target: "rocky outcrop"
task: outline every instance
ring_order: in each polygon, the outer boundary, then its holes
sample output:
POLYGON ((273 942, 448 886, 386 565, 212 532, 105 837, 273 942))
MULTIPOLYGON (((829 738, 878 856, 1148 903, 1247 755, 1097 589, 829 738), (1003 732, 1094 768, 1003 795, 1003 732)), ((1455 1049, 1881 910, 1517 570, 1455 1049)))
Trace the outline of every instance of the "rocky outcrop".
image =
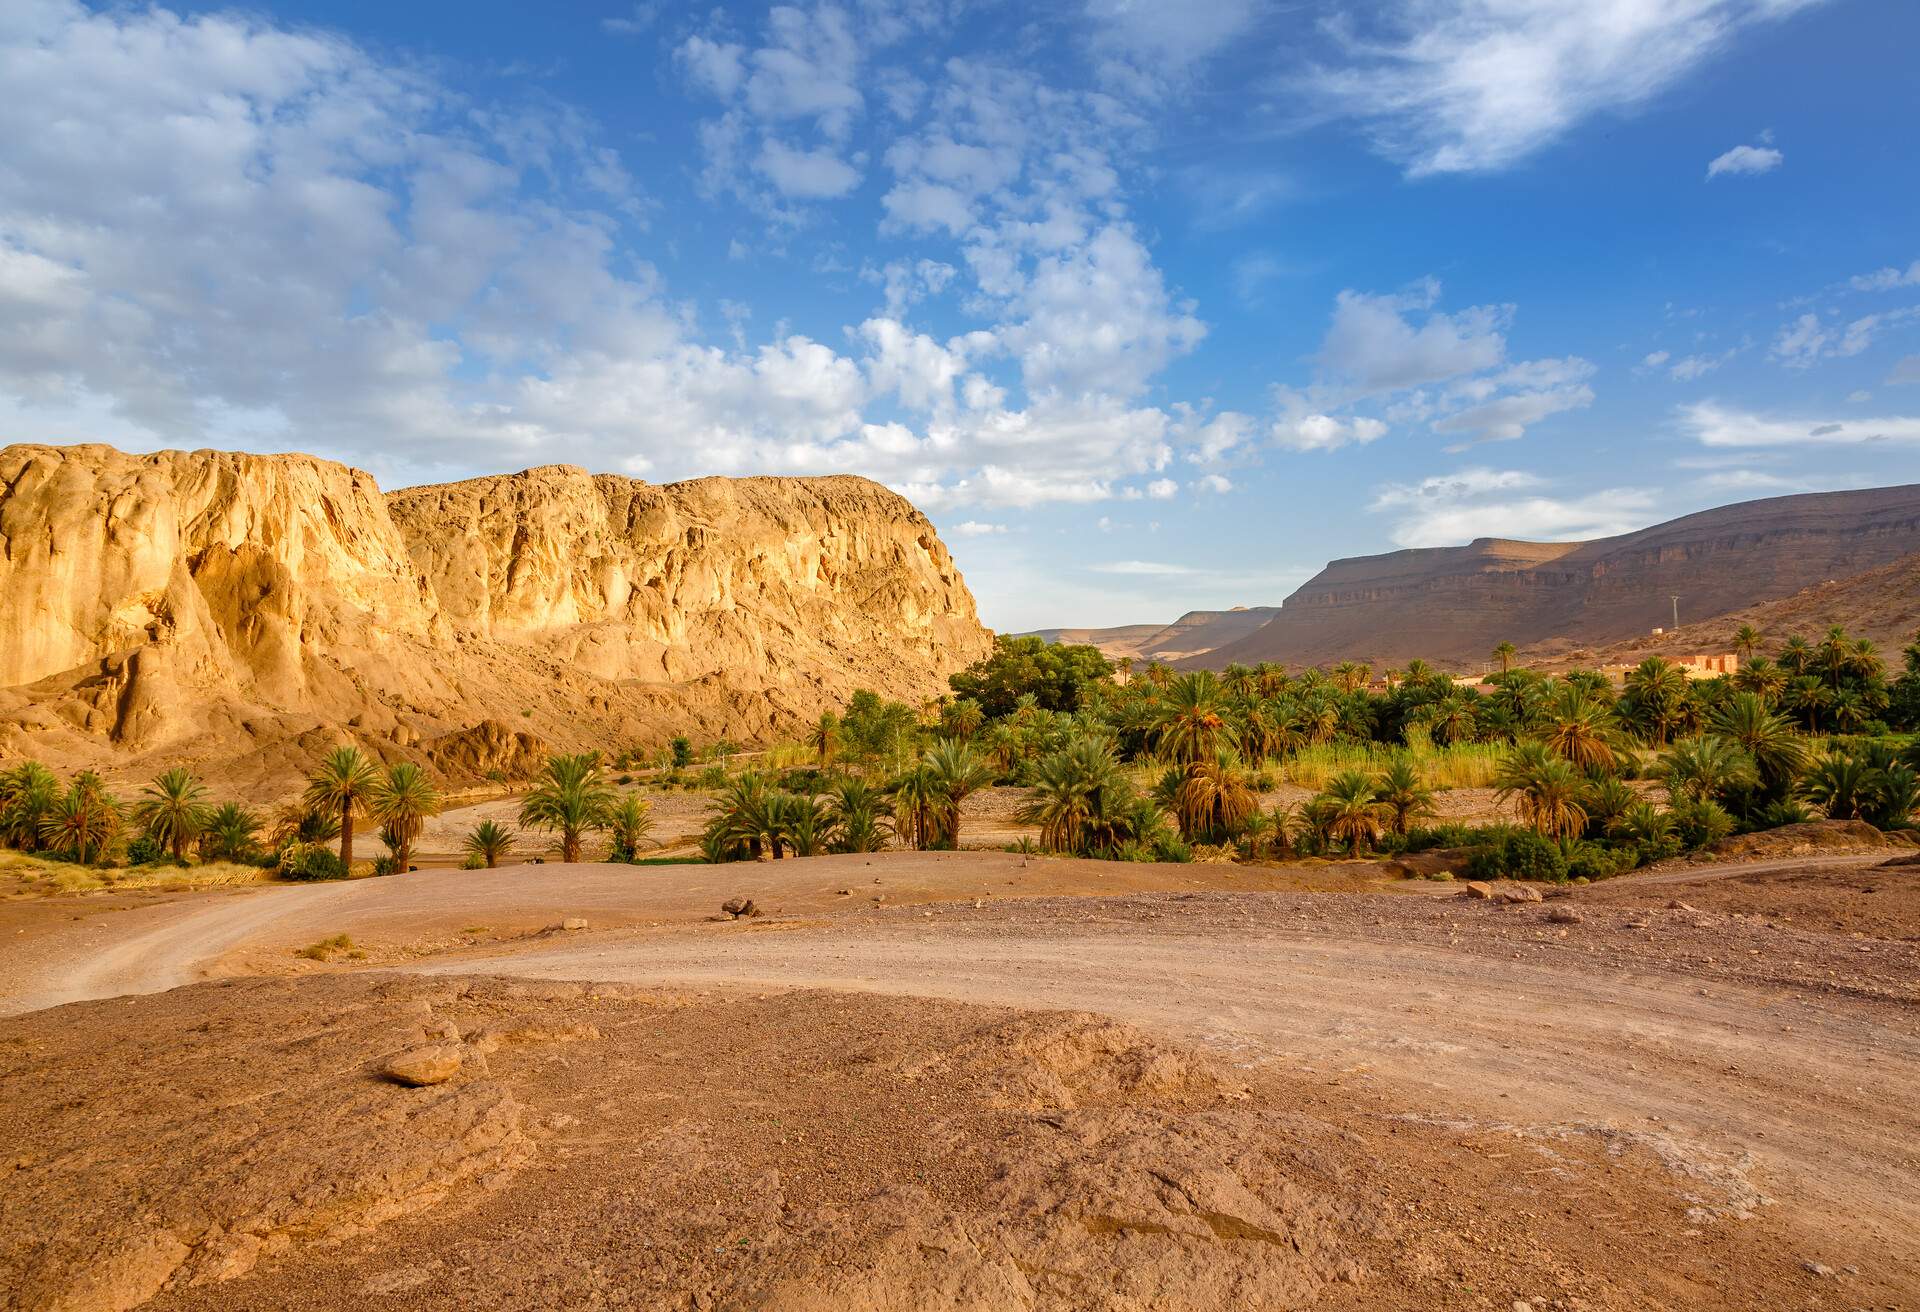
POLYGON ((1772 498, 1705 511, 1622 536, 1583 543, 1532 543, 1482 538, 1464 547, 1417 549, 1334 561, 1288 598, 1271 622, 1245 639, 1216 648, 1189 663, 1219 668, 1231 662, 1317 664, 1347 659, 1394 665, 1415 657, 1476 669, 1503 639, 1523 645, 1553 639, 1590 645, 1632 638, 1670 624, 1676 594, 1683 618, 1716 616, 1834 579, 1881 567, 1920 548, 1920 484, 1899 487, 1772 498))
POLYGON ((860 686, 913 700, 943 691, 945 675, 983 654, 990 643, 962 579, 927 519, 894 493, 858 477, 709 479, 663 486, 561 466, 384 494, 367 473, 311 457, 202 451, 131 455, 103 446, 12 446, 0 457, 0 750, 56 761, 118 762, 140 768, 175 759, 272 778, 343 733, 394 756, 439 739, 441 764, 505 769, 476 759, 511 745, 447 738, 491 719, 554 748, 619 747, 678 734, 749 741, 789 732, 860 686))
POLYGON ((1089 629, 1040 629, 1033 634, 1051 642, 1094 646, 1110 658, 1170 662, 1196 657, 1255 633, 1279 613, 1279 607, 1240 607, 1217 611, 1191 610, 1169 625, 1137 625, 1089 629))

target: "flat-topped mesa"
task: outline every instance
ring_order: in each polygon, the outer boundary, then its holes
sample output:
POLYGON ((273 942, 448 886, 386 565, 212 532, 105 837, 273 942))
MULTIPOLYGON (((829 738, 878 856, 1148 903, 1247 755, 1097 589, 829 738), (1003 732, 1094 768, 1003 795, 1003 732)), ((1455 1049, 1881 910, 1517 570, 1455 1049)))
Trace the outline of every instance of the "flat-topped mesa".
POLYGON ((1257 632, 1186 662, 1216 668, 1232 663, 1322 664, 1347 659, 1394 665, 1416 657, 1476 669, 1498 641, 1602 643, 1637 637, 1670 622, 1675 594, 1685 618, 1705 619, 1888 563, 1920 548, 1920 484, 1898 487, 1771 498, 1709 510, 1623 535, 1589 542, 1540 543, 1486 537, 1460 547, 1421 548, 1336 560, 1288 597, 1278 615, 1257 632))
POLYGON ((0 749, 50 758, 138 754, 212 762, 344 728, 403 747, 489 719, 507 719, 558 747, 623 745, 681 732, 747 741, 794 729, 860 686, 915 699, 943 692, 945 676, 989 649, 969 591, 928 519, 897 494, 860 477, 703 479, 663 486, 563 465, 383 493, 366 472, 308 456, 196 451, 134 455, 98 446, 15 446, 0 452, 0 655, 0 749))

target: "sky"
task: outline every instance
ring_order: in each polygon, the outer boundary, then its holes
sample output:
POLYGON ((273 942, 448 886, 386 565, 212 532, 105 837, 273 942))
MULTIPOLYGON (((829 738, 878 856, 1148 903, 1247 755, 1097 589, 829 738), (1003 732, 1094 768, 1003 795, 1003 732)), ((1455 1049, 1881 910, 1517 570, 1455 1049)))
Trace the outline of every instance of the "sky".
POLYGON ((995 629, 1169 621, 1188 608, 1277 603, 1331 558, 1489 537, 1585 539, 1756 496, 1920 480, 1920 6, 1898 0, 1057 0, 853 0, 773 6, 344 0, 160 7, 7 0, 0 4, 0 440, 306 451, 369 468, 387 488, 562 462, 664 482, 703 475, 859 473, 897 488, 934 519, 995 629))

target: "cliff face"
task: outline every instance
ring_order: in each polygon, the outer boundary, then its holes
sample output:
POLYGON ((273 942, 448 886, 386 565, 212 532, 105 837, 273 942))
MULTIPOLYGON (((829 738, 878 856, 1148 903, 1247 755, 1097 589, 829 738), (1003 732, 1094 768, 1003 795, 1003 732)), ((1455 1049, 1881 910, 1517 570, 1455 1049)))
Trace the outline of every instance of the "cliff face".
POLYGON ((0 744, 7 754, 139 766, 177 758, 267 779, 286 774, 344 730, 392 755, 492 719, 556 747, 622 747, 682 733, 747 741, 791 731, 860 686, 910 700, 943 692, 945 676, 989 649, 971 597, 929 521, 899 496, 858 477, 709 479, 663 487, 559 466, 383 495, 367 473, 308 457, 173 451, 138 457, 100 446, 0 450, 0 744))
POLYGON ((1706 511, 1618 537, 1583 543, 1530 543, 1483 539, 1459 548, 1420 549, 1335 561, 1287 599, 1277 616, 1254 634, 1188 662, 1213 667, 1266 660, 1296 665, 1351 659, 1393 665, 1415 657, 1477 669, 1494 645, 1506 639, 1521 645, 1559 638, 1579 645, 1634 638, 1671 623, 1673 595, 1679 595, 1682 619, 1704 619, 1880 566, 1920 548, 1920 486, 1771 498, 1706 511))

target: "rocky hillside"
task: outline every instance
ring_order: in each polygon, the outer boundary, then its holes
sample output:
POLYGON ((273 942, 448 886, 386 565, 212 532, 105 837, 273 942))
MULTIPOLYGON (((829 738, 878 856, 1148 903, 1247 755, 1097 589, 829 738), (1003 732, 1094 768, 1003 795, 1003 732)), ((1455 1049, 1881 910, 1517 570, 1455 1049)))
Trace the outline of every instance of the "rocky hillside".
POLYGON ((1735 651, 1735 633, 1744 625, 1751 625, 1763 635, 1762 654, 1774 652, 1787 638, 1798 636, 1815 642, 1834 625, 1878 643, 1891 671, 1901 669, 1901 651, 1920 631, 1920 551, 1889 564, 1810 587, 1786 597, 1753 605, 1658 635, 1649 634, 1598 647, 1581 646, 1560 638, 1523 648, 1519 657, 1529 665, 1550 670, 1568 667, 1636 663, 1651 655, 1670 657, 1735 651))
POLYGON ((1717 616, 1888 564, 1920 548, 1920 484, 1899 487, 1772 498, 1709 510, 1621 536, 1583 543, 1532 543, 1483 538, 1463 547, 1419 549, 1335 561, 1291 595, 1271 622, 1246 638, 1217 648, 1189 663, 1213 667, 1266 660, 1298 665, 1352 659, 1392 665, 1415 657, 1475 669, 1500 640, 1525 645, 1560 637, 1573 645, 1598 645, 1640 637, 1670 623, 1676 593, 1683 621, 1717 616))
POLYGON ((1037 630, 1034 634, 1051 642, 1094 646, 1110 658, 1171 662, 1199 656, 1254 633, 1279 614, 1279 607, 1242 607, 1218 611, 1191 610, 1171 624, 1149 624, 1101 628, 1037 630))
POLYGON ((657 742, 676 733, 749 742, 792 731, 861 686, 911 700, 944 691, 946 675, 989 649, 970 594, 929 520, 894 493, 858 477, 710 479, 663 486, 561 466, 383 494, 367 473, 315 458, 203 451, 131 455, 103 446, 15 446, 0 452, 0 756, 145 769, 176 760, 269 788, 346 733, 386 755, 414 755, 452 775, 520 765, 547 747, 612 747, 657 742))

